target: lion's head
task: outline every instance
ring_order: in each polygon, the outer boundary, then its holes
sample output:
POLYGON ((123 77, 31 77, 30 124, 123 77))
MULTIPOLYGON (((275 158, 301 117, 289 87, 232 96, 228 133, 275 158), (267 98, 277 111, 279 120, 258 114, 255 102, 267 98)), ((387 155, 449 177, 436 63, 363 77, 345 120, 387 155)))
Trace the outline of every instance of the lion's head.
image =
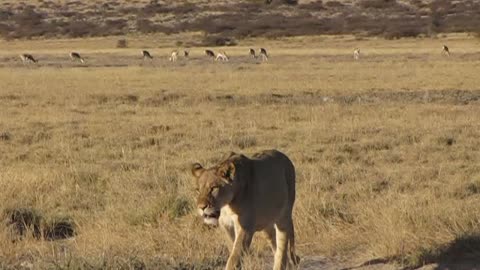
POLYGON ((195 163, 192 167, 192 173, 196 181, 197 197, 196 201, 199 214, 203 217, 206 224, 218 226, 218 219, 220 215, 220 209, 231 202, 234 198, 239 186, 238 181, 235 180, 236 176, 236 170, 234 162, 230 160, 226 160, 218 165, 207 169, 202 167, 199 163, 195 163))

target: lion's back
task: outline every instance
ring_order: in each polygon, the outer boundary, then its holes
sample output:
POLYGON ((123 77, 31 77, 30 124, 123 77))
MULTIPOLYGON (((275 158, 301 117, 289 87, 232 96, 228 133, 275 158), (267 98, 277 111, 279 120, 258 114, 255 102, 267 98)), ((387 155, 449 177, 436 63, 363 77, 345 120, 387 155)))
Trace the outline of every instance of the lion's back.
POLYGON ((292 208, 295 198, 295 168, 291 160, 283 153, 277 150, 273 149, 271 150, 266 150, 252 155, 252 160, 254 164, 254 175, 258 178, 254 181, 262 182, 260 190, 263 190, 267 194, 274 194, 281 195, 286 192, 287 200, 292 208), (279 192, 273 192, 277 190, 279 192))

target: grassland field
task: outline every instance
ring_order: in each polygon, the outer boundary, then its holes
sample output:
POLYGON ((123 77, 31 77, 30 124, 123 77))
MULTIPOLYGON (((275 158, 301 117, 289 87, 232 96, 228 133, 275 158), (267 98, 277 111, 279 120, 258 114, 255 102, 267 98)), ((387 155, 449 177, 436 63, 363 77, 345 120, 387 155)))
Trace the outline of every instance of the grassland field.
MULTIPOLYGON (((190 47, 191 57, 171 64, 167 59, 177 39, 195 39, 195 34, 180 36, 128 36, 128 49, 114 48, 118 38, 12 41, 0 43, 0 259, 0 269, 222 269, 229 252, 222 231, 205 227, 195 211, 194 189, 189 167, 194 161, 211 166, 231 150, 247 154, 275 147, 290 156, 297 168, 297 197, 294 213, 297 247, 305 268, 318 269, 324 264, 351 265, 383 257, 396 269, 459 260, 477 265, 480 252, 472 246, 480 242, 480 106, 480 40, 465 34, 450 34, 439 38, 387 40, 373 38, 359 39, 349 36, 318 36, 275 39, 245 39, 238 46, 212 49, 225 51, 232 57, 230 62, 213 62, 203 55, 203 47, 190 47), (76 236, 62 240, 40 240, 31 235, 13 241, 7 213, 13 209, 25 209, 37 213, 43 226, 54 220, 70 220, 74 225, 76 236), (271 59, 262 63, 248 57, 249 47, 267 47, 271 59), (23 65, 18 57, 19 53, 31 53, 40 60, 37 65, 23 65), (86 64, 71 62, 67 54, 73 50, 85 56, 86 64), (139 52, 147 48, 155 58, 150 62, 143 62, 139 52), (352 53, 355 47, 361 48, 361 59, 354 62, 352 53), (451 57, 440 54, 443 43, 450 47, 451 57), (325 258, 314 266, 318 256, 325 258)), ((260 234, 254 240, 252 253, 246 257, 244 269, 263 270, 273 261, 270 250, 260 234)))

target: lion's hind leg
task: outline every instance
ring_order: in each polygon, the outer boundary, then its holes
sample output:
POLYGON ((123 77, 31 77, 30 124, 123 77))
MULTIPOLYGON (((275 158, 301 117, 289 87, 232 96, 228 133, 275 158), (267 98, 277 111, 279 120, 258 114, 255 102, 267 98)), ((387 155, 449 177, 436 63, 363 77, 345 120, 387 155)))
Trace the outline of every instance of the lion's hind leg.
POLYGON ((289 231, 288 233, 289 227, 284 223, 277 223, 276 225, 275 223, 276 235, 276 251, 274 257, 274 265, 273 269, 276 270, 285 270, 287 266, 287 257, 288 259, 287 251, 289 239, 289 231))

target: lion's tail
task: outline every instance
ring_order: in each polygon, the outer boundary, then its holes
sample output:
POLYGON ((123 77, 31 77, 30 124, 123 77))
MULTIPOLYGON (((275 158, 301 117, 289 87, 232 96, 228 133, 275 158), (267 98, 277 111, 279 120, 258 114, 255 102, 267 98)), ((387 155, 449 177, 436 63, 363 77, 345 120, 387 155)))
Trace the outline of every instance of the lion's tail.
MULTIPOLYGON (((296 177, 295 168, 292 162, 287 157, 290 168, 287 171, 287 183, 289 194, 289 200, 290 204, 289 206, 290 216, 292 216, 293 206, 295 201, 296 177)), ((296 255, 295 248, 295 236, 293 220, 291 218, 288 233, 289 258, 292 264, 296 267, 300 264, 300 257, 296 255)))
POLYGON ((300 261, 300 257, 296 255, 295 248, 295 244, 294 227, 293 222, 292 220, 289 230, 288 240, 289 250, 289 257, 291 262, 295 267, 299 265, 300 261))

